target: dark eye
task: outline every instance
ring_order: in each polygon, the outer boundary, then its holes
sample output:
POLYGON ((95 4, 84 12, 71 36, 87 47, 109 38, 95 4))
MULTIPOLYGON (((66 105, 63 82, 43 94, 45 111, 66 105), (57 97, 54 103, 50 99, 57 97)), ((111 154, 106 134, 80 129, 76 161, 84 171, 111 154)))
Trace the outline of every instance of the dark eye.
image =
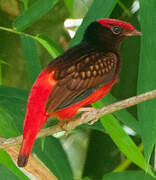
POLYGON ((112 32, 115 34, 120 34, 121 30, 121 28, 117 26, 113 26, 115 27, 112 27, 112 32))

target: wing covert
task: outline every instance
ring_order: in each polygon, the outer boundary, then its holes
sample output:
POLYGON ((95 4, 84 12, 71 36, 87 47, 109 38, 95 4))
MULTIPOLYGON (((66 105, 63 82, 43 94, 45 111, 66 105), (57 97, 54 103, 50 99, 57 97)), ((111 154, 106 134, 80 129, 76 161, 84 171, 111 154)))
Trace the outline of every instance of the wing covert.
POLYGON ((49 96, 46 105, 46 111, 47 113, 51 113, 61 108, 62 107, 66 107, 72 105, 70 104, 74 104, 74 100, 76 100, 78 96, 79 96, 84 93, 86 94, 85 91, 92 89, 100 85, 103 85, 110 81, 113 77, 115 73, 117 65, 117 56, 113 53, 109 53, 105 54, 102 52, 94 52, 84 56, 77 61, 74 61, 71 65, 67 64, 66 66, 59 66, 56 71, 54 75, 54 77, 57 81, 56 85, 49 96))

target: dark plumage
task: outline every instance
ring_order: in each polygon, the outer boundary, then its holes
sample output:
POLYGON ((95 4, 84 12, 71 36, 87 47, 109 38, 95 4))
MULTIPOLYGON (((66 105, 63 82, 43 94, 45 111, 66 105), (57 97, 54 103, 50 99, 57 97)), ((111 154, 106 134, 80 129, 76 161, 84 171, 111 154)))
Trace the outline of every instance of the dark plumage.
POLYGON ((115 74, 118 75, 120 71, 121 62, 119 53, 120 47, 122 40, 126 37, 126 33, 132 31, 132 27, 127 26, 127 28, 123 28, 123 26, 119 26, 115 25, 109 23, 108 25, 113 25, 111 26, 116 28, 114 33, 109 27, 103 25, 96 21, 89 25, 84 34, 82 41, 77 45, 68 50, 63 54, 57 58, 48 65, 48 69, 50 70, 54 68, 56 69, 54 76, 54 78, 57 82, 48 99, 46 105, 46 112, 50 114, 56 111, 74 104, 79 102, 87 97, 97 89, 111 80, 115 74), (81 95, 82 98, 76 98, 81 95), (85 94, 85 96, 82 95, 85 94))

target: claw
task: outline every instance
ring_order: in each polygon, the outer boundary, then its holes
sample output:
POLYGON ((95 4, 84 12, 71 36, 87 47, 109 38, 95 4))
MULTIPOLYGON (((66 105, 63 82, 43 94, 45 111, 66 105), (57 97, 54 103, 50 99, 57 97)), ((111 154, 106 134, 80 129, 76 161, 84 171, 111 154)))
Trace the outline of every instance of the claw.
POLYGON ((92 125, 96 122, 97 122, 99 118, 96 118, 94 119, 89 122, 88 121, 88 125, 92 125))
MULTIPOLYGON (((82 121, 88 117, 88 115, 90 112, 94 115, 96 115, 97 112, 96 111, 94 108, 89 108, 89 111, 86 112, 82 114, 81 118, 81 122, 82 121), (92 113, 91 111, 92 109, 92 113)), ((94 119, 87 123, 90 125, 94 124, 98 119, 99 118, 94 118, 94 119)))
POLYGON ((81 119, 82 121, 87 118, 89 112, 86 112, 81 115, 81 119))

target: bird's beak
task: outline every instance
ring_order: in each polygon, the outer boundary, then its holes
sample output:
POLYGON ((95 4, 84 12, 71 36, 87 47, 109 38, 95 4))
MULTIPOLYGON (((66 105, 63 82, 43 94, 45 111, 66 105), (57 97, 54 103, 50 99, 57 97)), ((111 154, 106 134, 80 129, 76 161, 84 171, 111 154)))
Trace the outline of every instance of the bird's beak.
POLYGON ((126 32, 125 35, 128 36, 141 36, 143 34, 141 32, 135 29, 132 31, 126 32))

